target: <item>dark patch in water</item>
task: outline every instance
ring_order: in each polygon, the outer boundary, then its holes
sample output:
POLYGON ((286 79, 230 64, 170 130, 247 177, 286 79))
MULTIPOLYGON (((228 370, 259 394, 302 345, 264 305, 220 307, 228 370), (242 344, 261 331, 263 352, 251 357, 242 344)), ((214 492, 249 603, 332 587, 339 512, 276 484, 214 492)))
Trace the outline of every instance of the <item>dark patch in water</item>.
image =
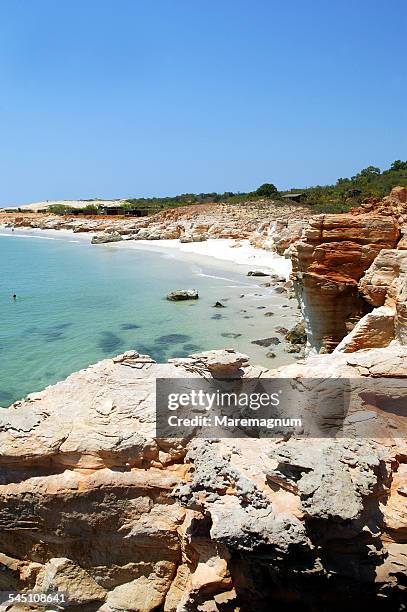
POLYGON ((62 323, 51 326, 49 329, 56 330, 61 330, 65 329, 69 327, 74 323, 71 322, 64 322, 66 323, 62 323))
POLYGON ((41 334, 46 341, 49 342, 53 342, 62 338, 66 337, 63 333, 62 331, 47 331, 49 332, 44 332, 41 334))
POLYGON ((235 339, 243 335, 241 333, 225 332, 220 334, 223 337, 235 339))
POLYGON ((183 345, 182 349, 188 353, 197 352, 201 350, 199 346, 195 344, 191 343, 188 343, 183 345))
POLYGON ((35 326, 33 326, 26 328, 23 332, 22 331, 23 335, 28 334, 35 334, 40 332, 39 328, 35 326))
POLYGON ((121 338, 115 334, 109 331, 105 331, 100 333, 99 338, 97 345, 104 353, 113 353, 119 350, 123 346, 123 342, 121 338))
POLYGON ((26 334, 33 335, 38 335, 44 338, 48 342, 52 342, 67 337, 63 335, 63 331, 72 325, 72 322, 65 322, 61 323, 42 328, 37 326, 32 326, 25 329, 23 333, 25 336, 26 334))
POLYGON ((167 347, 160 345, 155 344, 151 346, 137 345, 136 349, 139 353, 148 355, 152 358, 159 363, 165 363, 170 358, 176 355, 171 353, 170 347, 167 347))
POLYGON ((211 319, 215 320, 219 320, 225 318, 222 314, 218 313, 217 313, 213 315, 212 314, 211 319))
POLYGON ((179 334, 175 333, 174 334, 170 334, 162 336, 156 339, 158 343, 171 344, 169 343, 177 344, 181 343, 186 342, 191 339, 191 336, 183 334, 179 334))
POLYGON ((3 406, 8 406, 14 401, 14 397, 12 393, 0 389, 0 405, 3 406))
POLYGON ((124 323, 120 325, 120 328, 123 330, 132 330, 139 329, 140 327, 139 325, 132 323, 124 323))

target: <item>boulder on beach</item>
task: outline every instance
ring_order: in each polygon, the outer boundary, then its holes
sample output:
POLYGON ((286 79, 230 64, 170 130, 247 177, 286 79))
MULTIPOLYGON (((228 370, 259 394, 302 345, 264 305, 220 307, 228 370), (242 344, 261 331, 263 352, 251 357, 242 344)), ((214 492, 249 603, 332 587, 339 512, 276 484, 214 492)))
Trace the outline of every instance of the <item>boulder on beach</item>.
POLYGON ((183 290, 176 290, 169 293, 166 297, 167 300, 174 301, 181 301, 197 299, 199 298, 198 290, 194 289, 185 289, 183 290))
POLYGON ((92 238, 91 241, 92 244, 99 244, 104 243, 115 242, 123 240, 123 239, 122 235, 115 231, 111 232, 104 232, 95 234, 92 238))

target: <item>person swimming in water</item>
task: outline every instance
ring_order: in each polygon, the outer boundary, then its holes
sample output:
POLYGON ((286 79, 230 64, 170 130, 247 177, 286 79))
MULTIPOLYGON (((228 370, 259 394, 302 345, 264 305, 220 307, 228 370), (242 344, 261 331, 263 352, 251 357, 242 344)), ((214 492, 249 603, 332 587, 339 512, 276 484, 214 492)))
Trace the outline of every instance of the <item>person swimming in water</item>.
POLYGON ((16 294, 14 293, 12 297, 13 297, 13 300, 16 300, 17 298, 16 294))

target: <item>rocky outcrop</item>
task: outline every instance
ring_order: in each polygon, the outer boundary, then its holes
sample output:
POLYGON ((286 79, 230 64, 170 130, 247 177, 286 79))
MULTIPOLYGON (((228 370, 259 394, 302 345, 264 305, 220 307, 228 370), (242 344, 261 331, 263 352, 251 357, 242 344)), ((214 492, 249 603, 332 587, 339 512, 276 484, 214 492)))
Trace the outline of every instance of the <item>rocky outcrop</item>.
POLYGON ((0 221, 16 227, 30 227, 44 229, 68 229, 74 232, 95 232, 102 233, 104 238, 106 231, 116 232, 128 240, 167 240, 178 239, 182 242, 200 242, 209 239, 247 239, 255 246, 269 250, 276 250, 280 253, 297 238, 306 218, 311 215, 308 207, 261 202, 246 202, 242 205, 232 205, 219 203, 184 206, 139 218, 105 217, 101 215, 76 217, 58 216, 48 213, 0 213, 0 221))
POLYGON ((359 281, 383 249, 395 249, 400 235, 399 224, 390 216, 362 216, 350 215, 320 215, 311 219, 300 240, 289 249, 293 263, 293 278, 307 329, 308 340, 311 347, 318 351, 331 352, 353 328, 356 322, 371 309, 359 290, 359 281))
POLYGON ((370 314, 366 316, 358 323, 353 331, 338 345, 338 350, 352 351, 382 346, 386 346, 393 340, 405 345, 407 340, 407 252, 403 250, 382 250, 371 266, 359 282, 359 292, 369 304, 376 307, 370 314))
MULTIPOLYGON (((398 610, 404 597, 403 576, 407 573, 405 491, 407 449, 405 440, 392 434, 388 426, 388 413, 397 420, 390 402, 385 415, 376 415, 377 428, 388 427, 379 441, 350 438, 319 440, 279 437, 273 439, 221 438, 212 440, 155 438, 155 384, 157 378, 252 378, 287 377, 306 383, 307 377, 361 379, 372 376, 388 380, 381 393, 392 395, 393 377, 407 377, 407 348, 396 346, 351 354, 341 353, 312 357, 307 362, 272 371, 250 365, 246 357, 231 351, 211 351, 161 365, 134 350, 96 364, 0 412, 0 588, 18 590, 60 588, 69 596, 68 610, 133 611, 264 610, 288 605, 307 610, 326 610, 321 602, 329 600, 329 610, 359 610, 362 604, 380 602, 383 610, 398 610)), ((357 428, 361 417, 354 418, 349 425, 357 428)))
POLYGON ((379 214, 383 216, 390 216, 398 220, 400 223, 407 222, 407 187, 403 186, 396 186, 391 191, 389 195, 380 200, 374 199, 367 200, 356 212, 379 214))

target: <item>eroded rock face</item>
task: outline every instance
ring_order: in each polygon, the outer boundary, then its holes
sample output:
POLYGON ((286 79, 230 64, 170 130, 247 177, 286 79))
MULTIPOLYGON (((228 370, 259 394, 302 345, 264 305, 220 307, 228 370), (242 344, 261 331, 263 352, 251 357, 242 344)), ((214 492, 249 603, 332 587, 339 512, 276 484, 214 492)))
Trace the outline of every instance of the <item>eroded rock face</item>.
POLYGON ((332 351, 354 326, 357 321, 369 311, 369 305, 359 291, 358 282, 383 249, 394 249, 400 236, 399 224, 391 217, 350 215, 320 215, 311 219, 300 241, 294 244, 290 251, 293 263, 293 278, 306 325, 309 344, 317 351, 332 351))
POLYGON ((249 365, 246 356, 231 351, 211 351, 160 365, 132 350, 71 375, 68 379, 0 412, 0 588, 22 590, 58 586, 70 595, 70 609, 113 611, 121 610, 174 612, 204 610, 265 610, 289 604, 304 610, 322 610, 320 602, 329 599, 331 610, 361 610, 361 604, 374 603, 380 592, 381 609, 398 610, 404 595, 403 576, 407 573, 405 496, 407 469, 407 442, 388 433, 381 440, 329 439, 230 439, 196 440, 155 438, 155 378, 291 377, 296 382, 310 377, 347 378, 385 377, 391 390, 393 376, 407 377, 407 348, 395 343, 388 347, 353 353, 321 355, 276 371, 249 365))
POLYGON ((407 251, 392 249, 393 250, 384 249, 379 254, 359 282, 359 291, 366 301, 375 307, 384 305, 394 281, 401 276, 407 276, 407 251))

